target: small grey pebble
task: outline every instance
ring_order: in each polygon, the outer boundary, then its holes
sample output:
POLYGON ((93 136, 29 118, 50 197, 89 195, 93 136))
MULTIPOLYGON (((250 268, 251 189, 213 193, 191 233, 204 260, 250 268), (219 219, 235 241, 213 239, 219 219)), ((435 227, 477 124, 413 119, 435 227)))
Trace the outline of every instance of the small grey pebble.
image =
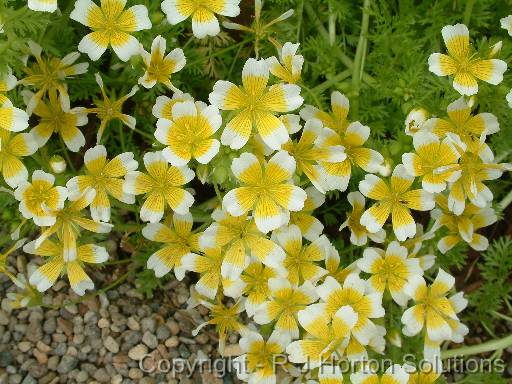
POLYGON ((78 360, 74 357, 68 355, 64 355, 61 360, 59 364, 58 363, 57 371, 61 374, 69 373, 72 370, 78 365, 78 360))
POLYGON ((158 341, 156 336, 148 331, 146 331, 143 336, 142 338, 142 342, 147 345, 150 349, 155 349, 158 345, 158 341))

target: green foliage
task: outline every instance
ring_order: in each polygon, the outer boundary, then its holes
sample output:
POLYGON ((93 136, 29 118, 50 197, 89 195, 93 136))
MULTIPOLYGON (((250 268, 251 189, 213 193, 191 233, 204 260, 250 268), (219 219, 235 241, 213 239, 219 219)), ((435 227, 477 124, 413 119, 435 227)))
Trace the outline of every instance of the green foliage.
MULTIPOLYGON (((334 0, 267 0, 264 5, 262 18, 269 22, 293 7, 295 16, 272 26, 258 42, 257 52, 254 34, 224 29, 217 37, 200 40, 191 35, 189 22, 172 26, 165 22, 159 1, 128 0, 128 4, 146 4, 154 25, 151 31, 136 32, 136 36, 145 49, 149 50, 154 37, 161 34, 167 41, 167 52, 176 47, 183 48, 187 61, 185 68, 173 78, 174 86, 206 102, 216 80, 221 79, 239 84, 242 66, 248 57, 278 55, 274 43, 298 42, 305 61, 302 77, 304 103, 330 110, 330 95, 335 89, 345 93, 357 107, 348 117, 372 127, 369 146, 381 152, 391 167, 401 162, 401 154, 411 149, 411 138, 404 134, 404 120, 412 107, 424 107, 434 116, 446 116, 446 106, 460 96, 451 86, 450 79, 438 77, 428 71, 427 59, 431 52, 445 52, 440 31, 444 25, 465 22, 469 26, 471 40, 475 48, 485 56, 496 42, 503 39, 503 48, 498 57, 510 64, 512 57, 512 39, 499 25, 499 19, 510 13, 510 2, 505 0, 479 0, 468 12, 467 2, 448 0, 427 1, 373 0, 368 10, 371 19, 362 58, 362 82, 358 86, 354 80, 354 62, 361 29, 362 1, 334 0)), ((80 39, 88 32, 88 28, 68 18, 75 0, 59 1, 59 11, 51 15, 27 10, 26 1, 0 0, 0 24, 5 32, 0 35, 0 74, 10 66, 18 78, 22 78, 23 58, 28 55, 27 43, 32 40, 43 46, 43 55, 60 58, 77 49, 80 39)), ((512 272, 512 238, 503 237, 493 241, 476 265, 481 277, 481 286, 469 296, 471 309, 461 314, 462 320, 494 329, 496 318, 492 313, 509 309, 508 300, 512 290, 509 280, 512 272)), ((72 105, 90 108, 101 95, 93 74, 101 72, 108 95, 116 98, 127 93, 144 73, 141 57, 135 57, 125 64, 120 62, 112 51, 107 51, 97 62, 90 62, 88 73, 67 81, 72 105)), ((142 88, 125 104, 124 112, 137 118, 137 131, 130 130, 118 122, 111 123, 104 135, 110 157, 131 150, 139 161, 143 152, 159 146, 153 138, 156 120, 150 112, 157 95, 172 93, 160 85, 148 90, 142 88)), ((512 75, 506 73, 504 81, 498 87, 479 82, 481 90, 475 100, 475 110, 492 113, 499 118, 501 130, 490 138, 491 147, 501 162, 512 160, 510 110, 505 101, 505 96, 512 85, 512 75)), ((314 213, 325 225, 327 234, 340 253, 341 263, 345 266, 361 257, 362 248, 353 246, 337 231, 351 207, 346 200, 346 192, 332 192, 327 195, 327 203, 314 213)), ((163 279, 156 278, 153 271, 143 268, 156 246, 147 244, 139 233, 127 237, 134 252, 127 256, 120 251, 120 257, 131 257, 138 290, 147 297, 153 297, 155 291, 163 286, 170 275, 163 279)), ((462 271, 468 259, 469 246, 462 242, 445 255, 438 254, 437 264, 447 270, 462 271)), ((213 160, 215 187, 226 190, 233 186, 228 167, 236 152, 225 149, 225 153, 213 160)), ((0 197, 1 220, 6 223, 2 236, 19 226, 14 198, 0 197)), ((49 172, 47 159, 56 154, 64 154, 57 140, 50 141, 46 148, 26 163, 31 170, 40 167, 49 172)), ((128 206, 119 203, 112 213, 113 223, 136 222, 141 203, 139 197, 135 205, 128 206)), ((402 348, 392 347, 388 354, 398 361, 407 353, 417 353, 422 347, 422 337, 404 338, 402 348)), ((497 202, 510 192, 512 181, 508 175, 490 185, 497 202)), ((395 305, 387 305, 387 330, 400 329, 402 310, 395 305)), ((466 377, 462 382, 498 384, 507 382, 496 374, 479 374, 466 377)), ((243 0, 243 9, 247 14, 234 21, 250 26, 253 21, 253 2, 243 0)), ((84 129, 89 146, 93 141, 99 121, 90 115, 88 124, 84 129)), ((354 171, 347 191, 356 190, 364 172, 354 171)), ((22 105, 24 100, 17 90, 8 95, 15 105, 22 105)), ((81 171, 82 155, 70 157, 74 168, 81 171)), ((105 237, 84 233, 84 241, 99 242, 105 237)), ((422 249, 434 249, 441 232, 422 249)), ((194 205, 196 223, 204 212, 194 205)), ((200 196, 203 201, 214 196, 214 188, 205 189, 211 196, 200 196)), ((73 173, 68 169, 58 181, 67 180, 73 173)), ((429 218, 425 215, 422 220, 427 225, 429 218)))
POLYGON ((508 237, 501 237, 494 241, 483 255, 481 260, 478 265, 482 279, 482 286, 469 296, 471 310, 467 312, 473 323, 483 322, 489 327, 494 328, 496 318, 492 313, 500 312, 506 309, 509 315, 512 311, 509 306, 504 308, 506 302, 510 297, 512 290, 509 281, 512 271, 512 238, 508 237))

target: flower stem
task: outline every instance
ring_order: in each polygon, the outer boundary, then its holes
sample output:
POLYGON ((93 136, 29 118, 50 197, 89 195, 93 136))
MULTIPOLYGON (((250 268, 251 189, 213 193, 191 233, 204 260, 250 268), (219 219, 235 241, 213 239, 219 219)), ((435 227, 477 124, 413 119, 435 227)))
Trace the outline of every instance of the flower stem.
POLYGON ((316 93, 321 93, 332 85, 333 85, 338 82, 342 81, 349 77, 352 73, 351 69, 346 69, 348 70, 343 71, 332 77, 320 84, 310 90, 316 93))
POLYGON ((492 340, 478 345, 470 346, 466 346, 461 348, 443 351, 441 354, 442 359, 446 359, 456 357, 469 356, 508 348, 508 347, 512 346, 512 334, 504 338, 492 340))
POLYGON ((476 0, 467 0, 465 9, 463 21, 466 26, 468 26, 471 18, 472 11, 475 1, 476 0))
POLYGON ((512 202, 512 189, 500 202, 498 205, 498 208, 502 211, 504 211, 512 202))
POLYGON ((354 93, 354 97, 351 108, 352 112, 352 116, 355 120, 359 118, 359 96, 364 63, 363 56, 365 53, 366 42, 369 25, 369 13, 368 9, 370 5, 371 0, 364 0, 363 9, 363 14, 360 34, 353 66, 352 71, 352 89, 354 93))
MULTIPOLYGON (((322 23, 317 16, 317 13, 309 2, 304 2, 304 8, 308 16, 316 27, 320 35, 328 42, 329 40, 329 35, 327 31, 322 23)), ((344 65, 348 68, 352 70, 354 68, 354 64, 352 60, 338 47, 335 45, 331 47, 333 52, 344 65)), ((369 85, 374 85, 376 82, 374 78, 364 72, 361 79, 369 85)))

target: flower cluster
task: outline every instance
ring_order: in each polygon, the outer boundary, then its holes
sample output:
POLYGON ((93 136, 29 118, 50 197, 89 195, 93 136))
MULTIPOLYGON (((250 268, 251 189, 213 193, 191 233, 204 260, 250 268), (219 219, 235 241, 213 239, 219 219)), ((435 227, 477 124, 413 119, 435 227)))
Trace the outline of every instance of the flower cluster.
MULTIPOLYGON (((219 334, 220 353, 230 332, 240 334, 240 378, 251 383, 275 383, 291 371, 272 364, 273 356, 286 354, 290 364, 308 369, 305 377, 320 383, 340 383, 344 380, 334 361, 360 362, 359 370, 350 376, 351 383, 433 383, 439 376, 441 343, 462 341, 468 330, 457 315, 468 305, 462 293, 454 293, 455 278, 441 268, 425 243, 435 238, 439 252, 445 253, 463 241, 476 250, 485 250, 489 241, 477 231, 498 220, 491 206, 493 196, 486 183, 512 168, 509 164, 497 163, 485 139, 500 129, 496 116, 477 110, 466 97, 478 93, 478 80, 498 85, 506 68, 505 62, 472 54, 468 30, 464 25, 446 26, 441 30, 449 55, 433 53, 428 60, 430 70, 440 76, 453 76, 453 87, 463 96, 449 104, 446 117, 429 117, 427 110, 415 109, 407 116, 405 134, 412 136, 411 151, 386 175, 383 155, 371 144, 371 128, 359 121, 349 121, 349 99, 339 91, 332 92, 330 110, 324 111, 319 106, 303 105, 301 74, 304 58, 298 53, 299 45, 288 42, 278 48, 277 56, 247 59, 238 82, 216 81, 206 103, 178 90, 170 80, 187 64, 182 48, 175 48, 166 55, 166 39, 156 35, 149 54, 133 34, 152 27, 146 7, 138 4, 126 9, 126 0, 77 1, 69 17, 91 29, 77 47, 95 62, 110 46, 122 63, 140 55, 144 66, 139 79, 142 91, 135 84, 129 93, 116 98, 108 96, 101 75, 95 75, 102 95, 93 108, 71 107, 66 79, 86 73, 87 63, 74 64, 80 54, 74 51, 61 59, 45 55, 35 42, 29 46, 33 57, 24 68, 25 77, 19 83, 10 71, 0 78, 0 167, 3 179, 13 192, 23 218, 41 228, 37 236, 23 247, 24 252, 44 258, 44 262, 30 275, 27 284, 41 292, 50 288, 61 275, 66 275, 74 292, 81 296, 95 285, 87 273, 90 264, 103 264, 109 257, 106 249, 89 238, 115 230, 113 206, 130 206, 142 223, 142 236, 157 250, 149 252, 146 265, 158 278, 172 272, 180 281, 188 271, 197 276, 192 306, 201 304, 210 310, 210 320, 198 328, 213 324, 219 334), (109 153, 105 131, 115 119, 134 130, 137 120, 123 112, 123 104, 134 94, 153 87, 160 82, 173 96, 160 95, 154 100, 153 115, 158 119, 154 131, 155 149, 144 153, 138 161, 133 152, 109 153), (434 372, 414 372, 408 367, 395 366, 381 374, 366 370, 363 362, 373 354, 384 354, 391 331, 383 326, 389 313, 400 313, 404 336, 422 338, 425 356, 436 368, 434 372), (39 169, 30 174, 22 159, 45 147, 55 132, 70 151, 77 152, 88 144, 80 128, 88 124, 88 114, 99 118, 96 142, 84 151, 82 170, 66 180, 39 169), (358 258, 349 264, 313 212, 331 203, 334 195, 346 202, 347 216, 339 219, 341 235, 348 238, 358 258), (195 178, 213 185, 217 195, 210 202, 204 225, 195 226, 195 178), (25 87, 26 111, 14 107, 5 94, 18 84, 25 87), (229 163, 225 185, 218 185, 213 177, 223 155, 229 163), (28 126, 31 113, 36 122, 29 133, 22 133, 28 126), (357 189, 344 194, 351 184, 357 189)), ((216 15, 233 17, 239 15, 239 0, 164 0, 161 5, 170 25, 191 18, 194 37, 216 36, 220 29, 216 15)), ((57 1, 29 1, 30 9, 54 12, 57 1)))

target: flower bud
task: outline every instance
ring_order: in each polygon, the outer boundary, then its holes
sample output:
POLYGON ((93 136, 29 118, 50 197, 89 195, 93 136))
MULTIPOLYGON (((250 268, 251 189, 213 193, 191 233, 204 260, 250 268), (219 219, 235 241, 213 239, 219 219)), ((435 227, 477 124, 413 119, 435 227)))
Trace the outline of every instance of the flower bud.
POLYGON ((150 14, 150 18, 151 22, 153 25, 158 24, 164 19, 164 15, 162 12, 158 11, 155 11, 150 14))
POLYGON ((219 166, 220 167, 216 167, 213 172, 213 182, 217 184, 221 184, 225 182, 227 180, 228 174, 227 170, 225 167, 219 166))
POLYGON ((491 45, 491 49, 489 53, 488 58, 492 58, 500 53, 502 46, 502 41, 500 41, 498 42, 492 46, 491 45))
POLYGON ((391 174, 391 165, 392 163, 390 159, 386 158, 383 163, 382 166, 381 164, 378 171, 381 176, 386 177, 390 176, 391 174))
POLYGON ((398 329, 393 329, 389 331, 387 337, 390 343, 395 346, 399 348, 403 347, 402 346, 402 340, 401 335, 398 329))
POLYGON ((196 174, 201 183, 204 184, 206 181, 210 173, 210 169, 209 169, 208 165, 203 164, 199 164, 196 168, 196 174))
POLYGON ((55 155, 51 157, 49 162, 50 166, 50 167, 54 173, 59 174, 63 173, 66 170, 67 166, 66 162, 63 157, 59 155, 55 155))

